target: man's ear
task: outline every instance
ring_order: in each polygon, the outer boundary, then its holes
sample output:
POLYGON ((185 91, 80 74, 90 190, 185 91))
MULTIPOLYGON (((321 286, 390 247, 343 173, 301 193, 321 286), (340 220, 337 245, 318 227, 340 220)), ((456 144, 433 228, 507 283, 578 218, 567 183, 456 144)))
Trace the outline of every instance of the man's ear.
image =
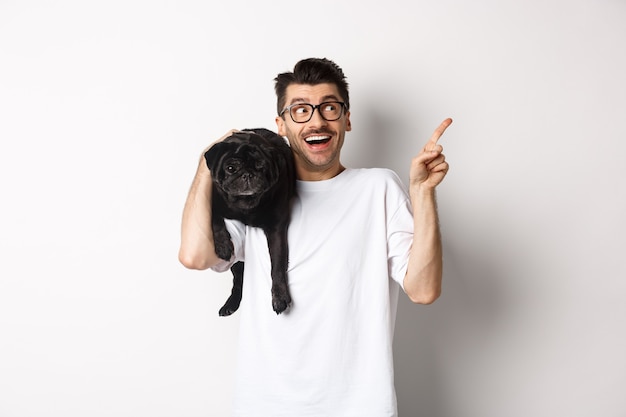
POLYGON ((351 126, 350 116, 350 112, 348 111, 345 116, 346 122, 346 126, 345 131, 351 131, 352 127, 351 126))
POLYGON ((275 120, 277 127, 277 131, 278 135, 282 136, 286 136, 285 121, 281 116, 277 116, 275 120))

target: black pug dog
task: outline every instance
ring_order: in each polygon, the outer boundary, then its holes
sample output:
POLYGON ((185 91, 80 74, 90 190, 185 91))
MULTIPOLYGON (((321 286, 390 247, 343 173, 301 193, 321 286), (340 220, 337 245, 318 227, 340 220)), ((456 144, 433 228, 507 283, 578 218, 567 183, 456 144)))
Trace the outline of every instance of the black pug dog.
MULTIPOLYGON (((283 312, 292 304, 287 281, 288 255, 287 231, 290 219, 290 200, 295 195, 296 177, 293 155, 289 146, 283 138, 270 130, 259 128, 236 132, 224 140, 213 145, 204 155, 213 180, 212 204, 212 228, 216 254, 222 259, 230 260, 233 254, 234 247, 224 221, 225 218, 238 220, 248 225, 261 228, 266 235, 271 262, 272 293, 272 306, 277 315, 283 312)), ((242 296, 244 262, 236 262, 231 269, 233 276, 233 287, 231 295, 219 312, 220 316, 227 316, 235 312, 239 307, 242 296)))

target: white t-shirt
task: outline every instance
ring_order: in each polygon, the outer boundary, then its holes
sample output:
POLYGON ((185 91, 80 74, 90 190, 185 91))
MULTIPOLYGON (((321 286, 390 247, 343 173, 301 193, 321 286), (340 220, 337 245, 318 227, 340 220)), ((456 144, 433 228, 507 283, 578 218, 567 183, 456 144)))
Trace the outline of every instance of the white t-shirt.
MULTIPOLYGON (((263 230, 228 221, 228 225, 236 250, 236 259, 245 261, 243 296, 240 308, 240 331, 233 417, 384 417, 397 415, 393 368, 392 345, 398 295, 406 271, 413 234, 413 221, 409 199, 401 182, 394 172, 384 169, 347 169, 331 180, 311 182, 298 181, 289 230, 289 264, 288 275, 292 304, 287 312, 277 315, 271 307, 270 259, 263 230)), ((231 264, 224 263, 213 269, 225 271, 231 264)))

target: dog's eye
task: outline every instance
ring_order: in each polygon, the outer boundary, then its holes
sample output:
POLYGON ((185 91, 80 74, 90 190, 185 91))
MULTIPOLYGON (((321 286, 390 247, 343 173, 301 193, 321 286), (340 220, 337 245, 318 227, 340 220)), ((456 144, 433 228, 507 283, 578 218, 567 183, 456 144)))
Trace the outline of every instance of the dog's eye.
POLYGON ((237 172, 238 172, 241 167, 241 161, 236 158, 229 158, 228 160, 224 161, 223 169, 226 174, 233 174, 237 172))

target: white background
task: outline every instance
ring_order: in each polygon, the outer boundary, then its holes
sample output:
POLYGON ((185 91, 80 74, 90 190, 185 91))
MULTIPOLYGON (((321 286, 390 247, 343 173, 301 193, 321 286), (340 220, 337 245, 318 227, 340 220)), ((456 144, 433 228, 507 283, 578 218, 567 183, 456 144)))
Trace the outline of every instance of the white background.
POLYGON ((443 297, 432 306, 415 306, 403 298, 396 328, 396 378, 401 416, 452 417, 626 417, 626 268, 624 264, 626 196, 626 3, 622 0, 499 0, 262 2, 254 0, 208 1, 192 0, 34 1, 0 0, 0 417, 73 416, 228 416, 238 317, 220 318, 216 313, 230 291, 230 275, 185 270, 177 261, 181 209, 202 149, 230 128, 275 127, 274 77, 307 56, 330 57, 344 68, 351 86, 353 131, 348 134, 343 156, 347 166, 385 166, 406 178, 410 161, 442 119, 451 115, 455 121, 441 141, 452 169, 438 191, 446 260, 443 297))

